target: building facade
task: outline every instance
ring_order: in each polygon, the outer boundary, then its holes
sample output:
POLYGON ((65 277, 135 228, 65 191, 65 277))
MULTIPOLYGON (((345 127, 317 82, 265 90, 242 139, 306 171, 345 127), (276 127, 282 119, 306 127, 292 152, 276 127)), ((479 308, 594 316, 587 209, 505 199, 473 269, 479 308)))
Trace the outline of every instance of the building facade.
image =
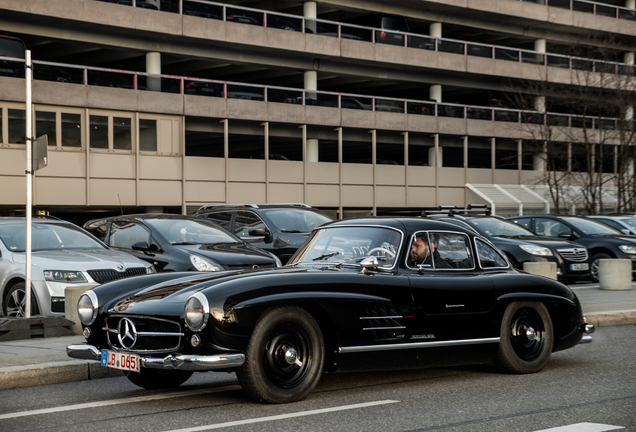
MULTIPOLYGON (((636 29, 633 0, 599 3, 583 1, 435 0, 240 1, 221 3, 196 0, 29 0, 0 0, 0 34, 22 39, 33 58, 33 136, 48 135, 48 166, 35 172, 33 179, 33 209, 63 217, 86 220, 104 213, 164 211, 188 214, 204 204, 240 202, 301 202, 341 215, 415 213, 426 207, 488 203, 509 214, 550 210, 549 194, 541 193, 546 167, 534 131, 553 117, 561 119, 560 127, 575 132, 580 126, 573 112, 546 114, 544 97, 536 94, 534 111, 502 102, 515 86, 542 80, 577 87, 577 64, 596 65, 583 56, 575 62, 560 53, 583 33, 614 35, 621 43, 615 47, 614 73, 633 76, 636 29)), ((12 76, 0 70, 0 214, 20 214, 26 202, 25 76, 12 76)), ((576 157, 576 144, 567 139, 570 158, 576 157)))

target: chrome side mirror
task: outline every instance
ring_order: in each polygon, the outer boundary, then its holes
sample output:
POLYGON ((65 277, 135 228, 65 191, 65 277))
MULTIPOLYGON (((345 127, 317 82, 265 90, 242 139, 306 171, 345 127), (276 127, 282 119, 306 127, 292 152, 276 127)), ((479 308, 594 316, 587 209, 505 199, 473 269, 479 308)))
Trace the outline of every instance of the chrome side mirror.
POLYGON ((363 273, 370 273, 373 271, 377 270, 379 264, 376 256, 370 256, 363 259, 360 263, 360 264, 363 268, 363 273))

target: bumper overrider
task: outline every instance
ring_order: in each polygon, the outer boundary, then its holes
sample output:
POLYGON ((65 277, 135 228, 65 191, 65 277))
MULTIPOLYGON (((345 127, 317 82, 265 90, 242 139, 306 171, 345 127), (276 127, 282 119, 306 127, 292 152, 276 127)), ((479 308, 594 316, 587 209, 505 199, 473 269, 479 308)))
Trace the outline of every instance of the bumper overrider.
POLYGON ((583 323, 579 328, 579 332, 584 334, 580 342, 581 344, 586 343, 591 343, 593 338, 589 335, 595 332, 595 326, 591 324, 583 323))
MULTIPOLYGON (((202 355, 177 354, 169 355, 163 358, 147 356, 140 356, 140 367, 145 368, 168 370, 201 371, 210 371, 234 368, 242 366, 245 360, 245 355, 240 353, 234 354, 202 355)), ((102 350, 93 345, 85 344, 73 344, 67 346, 66 350, 68 357, 79 359, 101 361, 102 355, 102 350)))

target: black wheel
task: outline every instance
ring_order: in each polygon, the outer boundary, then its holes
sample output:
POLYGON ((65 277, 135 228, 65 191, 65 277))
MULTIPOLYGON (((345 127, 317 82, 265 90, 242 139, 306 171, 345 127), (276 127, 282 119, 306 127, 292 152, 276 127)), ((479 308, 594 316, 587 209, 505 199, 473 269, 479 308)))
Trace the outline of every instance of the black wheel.
POLYGON ((546 308, 542 303, 534 302, 513 302, 506 309, 502 319, 500 345, 494 363, 502 372, 524 374, 537 372, 544 368, 550 358, 553 345, 553 328, 550 316, 546 308))
POLYGON ((591 257, 590 262, 590 279, 595 283, 599 283, 599 275, 600 259, 613 258, 606 254, 602 253, 598 253, 591 257))
POLYGON ((187 381, 193 373, 192 371, 169 370, 149 369, 140 369, 140 373, 134 372, 126 372, 126 375, 129 380, 136 385, 145 389, 167 389, 177 387, 187 381))
POLYGON ((292 306, 284 306, 270 309, 264 313, 256 325, 246 350, 246 359, 244 365, 237 370, 237 377, 244 390, 255 400, 268 403, 283 403, 301 400, 309 394, 316 385, 322 372, 324 359, 324 342, 319 326, 311 315, 303 309, 292 306))
MULTIPOLYGON (((26 296, 25 283, 21 282, 14 285, 8 290, 3 303, 3 311, 5 316, 10 317, 25 317, 26 307, 26 296)), ((35 295, 32 289, 31 294, 31 316, 39 315, 39 311, 35 295)))

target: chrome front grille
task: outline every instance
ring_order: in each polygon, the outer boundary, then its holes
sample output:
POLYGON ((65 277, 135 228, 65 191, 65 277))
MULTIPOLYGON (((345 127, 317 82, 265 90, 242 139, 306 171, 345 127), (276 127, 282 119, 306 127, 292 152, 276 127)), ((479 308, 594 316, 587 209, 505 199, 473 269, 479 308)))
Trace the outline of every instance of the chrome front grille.
POLYGON ((146 270, 143 266, 138 268, 130 268, 122 272, 117 271, 112 269, 92 270, 87 271, 91 278, 100 284, 101 284, 115 280, 133 276, 146 274, 146 270))
POLYGON ((405 328, 403 324, 403 316, 399 315, 394 308, 384 307, 378 307, 374 308, 369 308, 365 309, 364 314, 360 319, 362 323, 362 327, 364 331, 371 331, 374 340, 378 341, 385 340, 394 340, 404 338, 405 328))
POLYGON ((564 248, 562 249, 557 249, 557 252, 566 260, 576 262, 580 262, 587 261, 588 255, 586 248, 564 248))
POLYGON ((108 316, 105 321, 105 325, 103 329, 107 335, 109 345, 115 349, 130 352, 143 354, 154 353, 168 353, 176 351, 181 344, 181 339, 184 335, 181 328, 181 325, 177 322, 159 318, 131 316, 108 316))

